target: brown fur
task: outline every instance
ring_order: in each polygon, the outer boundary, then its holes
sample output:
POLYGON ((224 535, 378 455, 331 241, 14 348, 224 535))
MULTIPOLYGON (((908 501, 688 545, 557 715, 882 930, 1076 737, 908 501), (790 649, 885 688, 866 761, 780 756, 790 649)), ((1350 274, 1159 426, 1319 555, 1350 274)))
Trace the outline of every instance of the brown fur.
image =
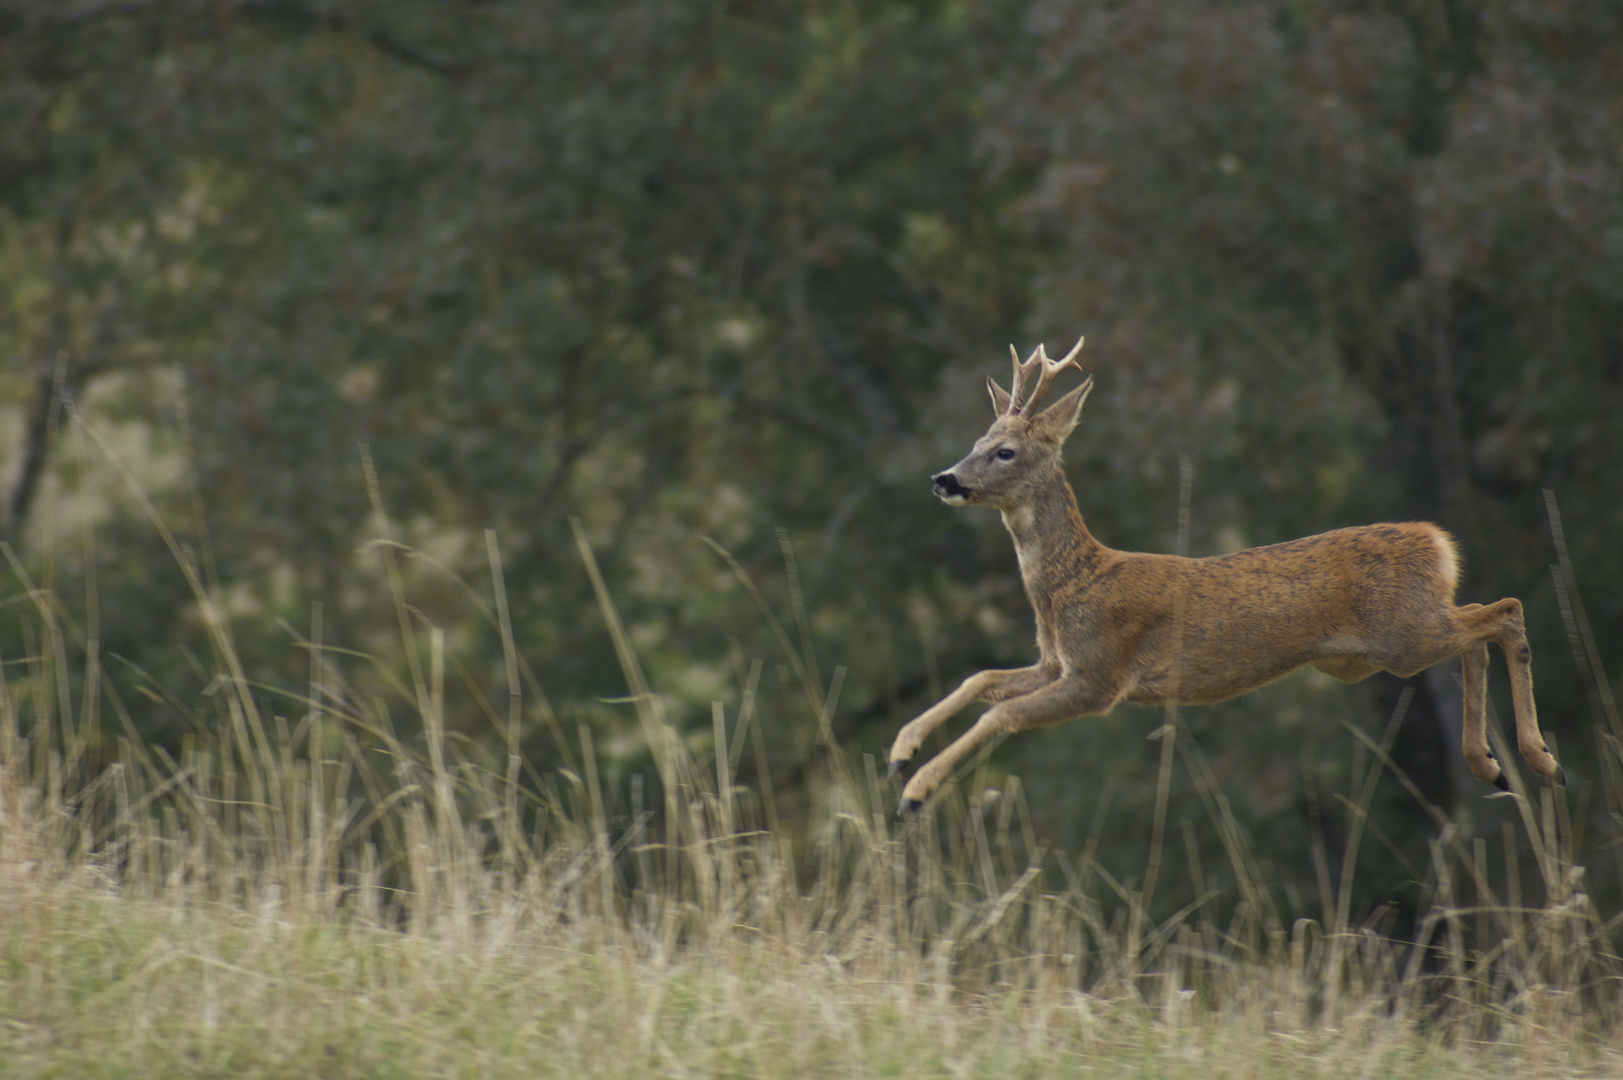
POLYGON ((1505 788, 1503 771, 1488 749, 1484 721, 1488 642, 1502 648, 1510 670, 1519 750, 1537 773, 1559 784, 1565 779, 1538 730, 1520 601, 1458 606, 1453 603, 1458 560, 1453 539, 1433 523, 1392 523, 1348 528, 1223 556, 1197 559, 1117 551, 1103 546, 1088 533, 1061 465, 1060 451, 1091 388, 1091 378, 1039 415, 1034 410, 1048 384, 1077 354, 1055 363, 1040 348, 1017 370, 1011 394, 990 383, 997 419, 964 460, 933 479, 936 493, 951 504, 996 506, 1013 538, 1028 598, 1036 614, 1039 661, 1029 668, 981 671, 901 730, 890 752, 891 772, 905 772, 927 734, 974 700, 993 703, 972 729, 925 765, 906 785, 901 806, 916 809, 959 764, 992 736, 1110 710, 1119 702, 1212 704, 1258 688, 1306 664, 1349 683, 1383 670, 1406 677, 1454 656, 1464 656, 1464 756, 1477 777, 1505 788), (1041 380, 1029 397, 1021 392, 1033 373, 1041 380))

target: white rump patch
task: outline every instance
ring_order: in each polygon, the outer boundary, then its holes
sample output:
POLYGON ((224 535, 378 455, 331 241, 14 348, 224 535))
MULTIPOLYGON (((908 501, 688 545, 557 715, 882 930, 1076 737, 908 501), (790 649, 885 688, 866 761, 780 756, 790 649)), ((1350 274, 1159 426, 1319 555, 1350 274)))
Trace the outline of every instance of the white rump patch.
POLYGON ((1457 585, 1458 571, 1458 561, 1455 546, 1452 540, 1439 530, 1432 529, 1432 538, 1438 550, 1439 558, 1439 571, 1452 588, 1457 585))

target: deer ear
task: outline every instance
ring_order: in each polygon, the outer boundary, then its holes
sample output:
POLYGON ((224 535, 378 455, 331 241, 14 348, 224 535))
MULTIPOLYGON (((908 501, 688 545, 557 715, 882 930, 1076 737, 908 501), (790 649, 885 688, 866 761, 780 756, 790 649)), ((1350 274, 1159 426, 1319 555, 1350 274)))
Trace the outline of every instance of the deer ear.
POLYGON ((987 383, 988 390, 993 402, 995 413, 998 417, 1004 416, 1008 411, 1011 400, 1011 395, 996 384, 992 376, 988 376, 987 383))
POLYGON ((1090 374, 1083 383, 1045 409, 1032 420, 1032 428, 1036 434, 1060 442, 1066 439, 1077 424, 1082 406, 1092 389, 1092 378, 1090 374))

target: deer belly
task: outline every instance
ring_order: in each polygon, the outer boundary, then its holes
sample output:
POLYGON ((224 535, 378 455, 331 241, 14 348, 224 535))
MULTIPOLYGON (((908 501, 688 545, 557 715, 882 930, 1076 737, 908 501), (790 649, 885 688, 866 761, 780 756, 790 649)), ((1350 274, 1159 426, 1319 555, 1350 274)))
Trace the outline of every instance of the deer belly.
POLYGON ((1175 704, 1198 705, 1217 704, 1276 681, 1302 665, 1307 658, 1262 658, 1260 663, 1255 661, 1202 662, 1202 658, 1185 654, 1182 664, 1172 663, 1137 680, 1125 699, 1136 704, 1157 705, 1175 704))

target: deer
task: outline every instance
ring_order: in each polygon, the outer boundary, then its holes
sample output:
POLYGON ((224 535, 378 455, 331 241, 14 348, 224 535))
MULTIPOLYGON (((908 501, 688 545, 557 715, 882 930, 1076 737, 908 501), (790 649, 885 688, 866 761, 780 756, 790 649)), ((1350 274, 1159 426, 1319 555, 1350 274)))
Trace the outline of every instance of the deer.
POLYGON ((1484 720, 1490 643, 1499 647, 1509 667, 1518 749, 1536 774, 1564 786, 1565 775, 1545 744, 1536 715, 1522 603, 1514 598, 1455 606, 1460 557, 1454 538, 1430 522, 1400 522, 1348 527, 1277 544, 1203 558, 1112 550, 1089 534, 1062 465, 1061 448, 1076 426, 1094 381, 1090 376, 1043 411, 1036 411, 1055 378, 1068 367, 1080 373, 1081 339, 1066 357, 1054 362, 1040 344, 1023 363, 1012 345, 1013 374, 1009 392, 987 377, 996 419, 960 462, 930 478, 934 494, 949 505, 995 507, 1012 538, 1027 598, 1035 612, 1038 661, 1026 668, 982 670, 900 729, 889 753, 889 776, 908 776, 914 758, 929 733, 973 702, 991 703, 972 727, 907 778, 897 813, 914 814, 966 758, 992 738, 1081 716, 1104 715, 1123 701, 1146 705, 1202 705, 1222 702, 1274 682, 1305 665, 1350 684, 1383 670, 1406 679, 1442 661, 1463 657, 1463 755, 1475 777, 1509 791, 1508 777, 1488 745, 1484 720))

